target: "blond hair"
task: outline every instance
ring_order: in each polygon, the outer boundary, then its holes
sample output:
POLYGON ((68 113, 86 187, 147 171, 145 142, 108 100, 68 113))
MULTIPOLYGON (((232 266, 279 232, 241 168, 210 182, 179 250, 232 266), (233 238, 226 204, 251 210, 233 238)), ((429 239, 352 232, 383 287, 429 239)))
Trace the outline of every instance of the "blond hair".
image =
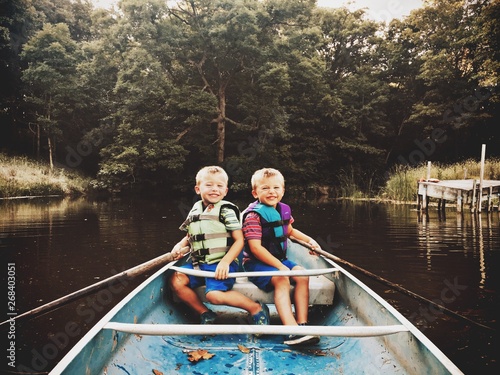
POLYGON ((257 187, 258 182, 265 178, 276 177, 281 180, 281 182, 284 188, 285 182, 284 178, 281 172, 276 169, 272 168, 262 168, 262 169, 255 171, 251 179, 251 181, 252 189, 256 189, 257 187))
POLYGON ((196 175, 196 185, 199 185, 204 178, 211 174, 221 174, 227 185, 228 181, 228 176, 224 169, 218 166, 206 166, 199 170, 197 174, 196 175))

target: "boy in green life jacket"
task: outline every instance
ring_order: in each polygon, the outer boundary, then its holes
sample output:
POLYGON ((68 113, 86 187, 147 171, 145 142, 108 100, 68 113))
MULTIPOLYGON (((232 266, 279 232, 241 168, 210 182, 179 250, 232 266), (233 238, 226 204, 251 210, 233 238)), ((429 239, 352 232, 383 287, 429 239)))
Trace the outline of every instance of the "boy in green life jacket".
POLYGON ((217 166, 209 166, 201 169, 196 176, 195 191, 202 199, 195 203, 180 229, 187 232, 186 236, 174 246, 172 253, 176 259, 182 258, 181 248, 191 246, 191 261, 183 266, 192 269, 196 267, 205 271, 215 271, 215 278, 205 278, 190 276, 180 272, 175 272, 169 280, 171 288, 178 297, 200 315, 201 324, 210 324, 214 322, 217 316, 198 297, 194 289, 202 285, 206 285, 206 298, 208 302, 217 305, 228 305, 246 310, 252 317, 254 324, 269 324, 269 311, 267 305, 259 303, 232 289, 236 278, 228 278, 228 272, 238 272, 237 258, 243 248, 244 240, 240 220, 240 211, 235 205, 228 201, 223 200, 228 191, 228 177, 225 171, 217 166))
MULTIPOLYGON (((289 206, 281 202, 284 194, 284 177, 277 169, 265 168, 255 172, 251 180, 253 197, 257 199, 243 212, 243 231, 245 240, 244 257, 244 270, 250 272, 255 271, 298 270, 303 268, 286 257, 287 239, 291 236, 308 243, 313 248, 320 248, 316 241, 292 226, 294 220, 289 206)), ((309 276, 260 276, 248 278, 259 288, 266 291, 274 290, 274 297, 275 305, 283 325, 305 325, 308 320, 309 288, 309 276), (295 284, 294 295, 295 317, 292 309, 290 296, 291 282, 295 284)), ((319 337, 310 335, 302 336, 291 335, 283 342, 288 345, 311 345, 319 342, 319 337)))

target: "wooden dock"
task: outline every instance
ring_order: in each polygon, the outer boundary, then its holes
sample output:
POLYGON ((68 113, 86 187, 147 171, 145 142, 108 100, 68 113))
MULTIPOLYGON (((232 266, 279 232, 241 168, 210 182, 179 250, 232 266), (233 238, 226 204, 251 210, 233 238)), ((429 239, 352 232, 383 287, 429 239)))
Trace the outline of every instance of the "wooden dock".
POLYGON ((482 181, 470 179, 462 180, 447 180, 441 181, 434 179, 423 180, 418 182, 418 193, 417 205, 419 210, 427 210, 428 206, 429 198, 434 198, 438 199, 438 209, 445 210, 446 201, 452 201, 456 202, 457 211, 462 212, 465 206, 469 206, 472 212, 480 212, 482 209, 482 203, 486 202, 485 210, 489 212, 493 209, 492 200, 494 196, 500 197, 500 181, 490 180, 484 180, 482 181))
POLYGON ((427 210, 429 201, 429 197, 439 199, 438 208, 444 211, 446 205, 446 201, 456 201, 457 212, 463 212, 464 206, 469 205, 471 212, 481 212, 482 208, 482 203, 486 202, 486 209, 489 213, 493 208, 493 196, 500 197, 500 181, 492 180, 484 180, 486 145, 483 144, 481 150, 480 175, 479 179, 467 179, 467 173, 465 169, 463 180, 445 180, 431 179, 431 162, 428 160, 427 169, 427 179, 418 181, 417 198, 417 206, 418 210, 427 210))

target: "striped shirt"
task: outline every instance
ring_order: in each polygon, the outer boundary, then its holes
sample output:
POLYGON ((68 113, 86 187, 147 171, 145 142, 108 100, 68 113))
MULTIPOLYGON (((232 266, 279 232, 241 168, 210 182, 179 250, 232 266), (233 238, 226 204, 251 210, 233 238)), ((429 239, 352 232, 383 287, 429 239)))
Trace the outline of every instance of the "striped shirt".
POLYGON ((226 226, 226 230, 231 231, 239 230, 242 229, 241 223, 234 210, 227 207, 222 207, 221 210, 221 215, 223 222, 226 226))

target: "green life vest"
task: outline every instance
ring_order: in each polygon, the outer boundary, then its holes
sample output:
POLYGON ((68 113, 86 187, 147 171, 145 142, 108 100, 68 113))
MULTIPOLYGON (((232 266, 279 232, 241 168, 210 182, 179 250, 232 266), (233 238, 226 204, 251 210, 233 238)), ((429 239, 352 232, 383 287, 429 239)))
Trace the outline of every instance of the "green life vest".
POLYGON ((221 210, 226 207, 234 210, 238 219, 240 216, 239 208, 230 202, 222 200, 214 205, 210 211, 203 207, 202 201, 196 202, 189 213, 186 219, 179 229, 183 230, 187 229, 188 237, 191 247, 191 252, 194 263, 199 262, 209 264, 215 263, 221 260, 230 248, 234 241, 231 235, 227 230, 221 214, 221 210))

